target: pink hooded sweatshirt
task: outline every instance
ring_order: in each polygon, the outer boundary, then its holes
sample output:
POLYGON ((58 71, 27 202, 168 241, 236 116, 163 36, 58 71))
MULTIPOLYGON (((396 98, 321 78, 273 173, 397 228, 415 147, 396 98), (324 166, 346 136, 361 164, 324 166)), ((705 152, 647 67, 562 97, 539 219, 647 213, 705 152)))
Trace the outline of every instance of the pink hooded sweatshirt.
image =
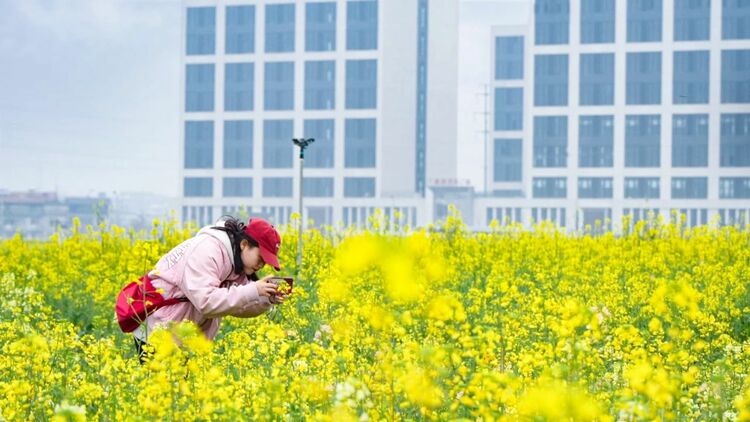
MULTIPOLYGON (((228 233, 206 226, 199 231, 197 235, 179 244, 159 260, 156 266, 149 274, 155 288, 163 288, 165 298, 186 297, 190 300, 158 309, 146 319, 149 334, 156 326, 172 321, 191 320, 199 326, 209 340, 216 336, 222 317, 229 315, 239 317, 256 317, 272 307, 268 297, 260 297, 254 283, 244 274, 234 274, 233 253, 228 233)), ((146 341, 146 328, 142 324, 133 334, 141 340, 146 341)), ((216 225, 224 225, 220 220, 216 225)))

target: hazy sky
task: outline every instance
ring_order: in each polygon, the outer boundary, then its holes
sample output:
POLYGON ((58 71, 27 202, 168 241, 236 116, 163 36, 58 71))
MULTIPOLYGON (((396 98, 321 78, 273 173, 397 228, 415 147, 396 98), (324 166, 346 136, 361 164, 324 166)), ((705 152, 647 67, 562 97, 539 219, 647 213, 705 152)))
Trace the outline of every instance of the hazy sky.
MULTIPOLYGON (((0 190, 56 190, 63 195, 82 195, 131 191, 151 192, 171 196, 179 195, 177 147, 179 123, 180 0, 1 0, 0 8, 0 190)), ((482 135, 482 88, 489 78, 490 24, 525 23, 530 9, 526 0, 462 0, 458 43, 462 54, 459 68, 459 178, 470 178, 479 189, 482 183, 482 135)))

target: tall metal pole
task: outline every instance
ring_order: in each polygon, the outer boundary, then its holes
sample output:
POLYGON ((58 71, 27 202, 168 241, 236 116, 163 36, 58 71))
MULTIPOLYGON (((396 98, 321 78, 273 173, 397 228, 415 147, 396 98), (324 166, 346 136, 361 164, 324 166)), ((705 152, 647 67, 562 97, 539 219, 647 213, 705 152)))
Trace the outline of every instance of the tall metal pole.
POLYGON ((301 272, 302 260, 303 234, 304 221, 303 218, 303 178, 304 156, 304 147, 300 147, 300 152, 299 181, 299 201, 298 210, 300 217, 298 235, 298 243, 297 266, 297 276, 301 272))
POLYGON ((489 155, 489 114, 490 116, 489 107, 489 103, 488 103, 490 95, 489 86, 486 84, 483 85, 483 92, 477 94, 483 96, 483 111, 474 114, 481 114, 483 119, 483 129, 477 132, 482 134, 483 147, 484 149, 483 178, 484 192, 489 194, 490 184, 490 178, 488 170, 488 163, 490 159, 489 155))
POLYGON ((299 174, 299 199, 298 210, 299 214, 298 239, 297 269, 296 276, 298 277, 301 272, 302 262, 303 236, 304 221, 303 218, 303 183, 304 153, 306 148, 316 140, 313 138, 293 138, 292 140, 294 144, 300 148, 299 161, 300 159, 299 174))
POLYGON ((485 193, 489 193, 489 186, 488 163, 489 159, 488 154, 488 142, 489 144, 488 136, 489 132, 488 127, 488 114, 489 116, 488 104, 489 94, 488 89, 488 85, 485 84, 484 89, 484 113, 484 129, 483 133, 484 155, 484 189, 485 193))

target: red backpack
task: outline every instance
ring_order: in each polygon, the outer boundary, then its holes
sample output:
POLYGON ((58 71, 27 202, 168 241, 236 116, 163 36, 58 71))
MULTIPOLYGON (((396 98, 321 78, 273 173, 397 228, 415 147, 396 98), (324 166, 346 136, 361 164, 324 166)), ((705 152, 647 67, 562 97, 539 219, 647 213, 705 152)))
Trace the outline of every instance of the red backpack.
POLYGON ((134 331, 145 321, 147 316, 152 314, 160 308, 182 302, 188 301, 187 297, 165 299, 161 293, 153 286, 152 281, 147 274, 140 277, 138 281, 134 281, 125 286, 118 295, 115 309, 118 322, 123 332, 128 333, 134 331))

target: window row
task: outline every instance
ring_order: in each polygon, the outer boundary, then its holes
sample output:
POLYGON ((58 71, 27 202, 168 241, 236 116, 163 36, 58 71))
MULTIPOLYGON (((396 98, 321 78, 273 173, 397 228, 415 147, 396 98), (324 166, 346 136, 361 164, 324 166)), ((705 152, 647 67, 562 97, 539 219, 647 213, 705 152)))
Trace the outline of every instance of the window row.
MULTIPOLYGON (((366 198, 375 196, 375 177, 343 177, 343 197, 348 198, 366 198)), ((294 196, 292 177, 262 177, 262 196, 269 198, 290 198, 294 196)), ((303 196, 313 198, 327 198, 334 197, 334 179, 330 177, 304 177, 303 182, 303 196)), ((253 177, 223 177, 221 197, 243 197, 248 198, 253 196, 253 177)), ((185 197, 214 197, 214 181, 212 177, 184 177, 183 192, 185 197)))
MULTIPOLYGON (((708 177, 671 177, 671 199, 708 199, 708 177)), ((624 177, 624 199, 660 199, 661 197, 659 177, 624 177)), ((577 199, 613 199, 613 179, 609 177, 579 177, 577 183, 577 199)), ((537 198, 568 198, 567 177, 534 177, 532 183, 532 197, 537 198)), ((750 199, 750 177, 720 177, 719 182, 719 199, 750 199)))
MULTIPOLYGON (((708 115, 703 114, 672 115, 671 167, 707 167, 709 158, 708 115)), ((660 167, 662 162, 661 151, 661 115, 628 115, 625 119, 625 167, 660 167)), ((602 115, 598 116, 578 116, 578 166, 582 168, 614 167, 614 129, 613 116, 602 115)), ((564 116, 535 116, 534 120, 533 137, 533 167, 568 167, 568 118, 564 116)), ((720 116, 719 163, 721 167, 750 167, 750 114, 733 113, 720 116)), ((522 140, 512 139, 494 139, 494 181, 521 181, 521 168, 522 140)))
MULTIPOLYGON (((376 164, 376 120, 369 118, 352 118, 344 120, 344 168, 374 168, 376 164)), ((292 142, 293 134, 293 120, 283 119, 263 120, 262 135, 262 168, 292 168, 295 155, 295 148, 292 142)), ((228 120, 223 122, 223 167, 229 169, 253 168, 254 156, 254 120, 228 120)), ((184 169, 207 169, 214 168, 214 121, 185 121, 184 169)), ((334 119, 309 119, 304 121, 303 138, 315 138, 315 142, 306 150, 305 166, 309 168, 334 168, 334 119)))
MULTIPOLYGON (((664 8, 663 0, 626 0, 626 42, 661 42, 665 38, 663 32, 664 8)), ((615 43, 616 0, 580 0, 580 42, 584 44, 615 43)), ((537 45, 568 44, 570 27, 570 0, 536 0, 534 13, 535 17, 535 41, 537 45)), ((674 14, 672 40, 677 41, 694 41, 709 40, 711 20, 711 0, 673 0, 674 14)), ((750 39, 750 3, 745 0, 721 0, 721 36, 723 40, 740 39, 750 39)))
MULTIPOLYGON (((710 56, 707 50, 693 51, 674 51, 672 76, 666 79, 672 81, 672 104, 708 104, 710 88, 710 56)), ((662 96, 663 73, 661 52, 634 52, 626 54, 625 79, 625 104, 630 105, 654 105, 664 103, 662 96)), ((615 53, 588 53, 580 55, 578 79, 579 83, 578 104, 584 106, 615 105, 615 53)), ((540 54, 534 56, 534 106, 569 106, 569 54, 540 54)), ((735 49, 721 51, 720 103, 750 103, 750 49, 735 49)), ((499 88, 495 95, 496 109, 510 108, 517 111, 523 108, 522 88, 499 88)), ((518 71, 510 72, 509 59, 505 58, 496 63, 496 79, 523 79, 522 58, 515 67, 518 71)))
MULTIPOLYGON (((345 67, 345 109, 373 109, 377 107, 377 60, 347 60, 345 67)), ((304 110, 332 110, 336 108, 336 70, 335 61, 306 61, 304 68, 304 110)), ((294 62, 265 62, 264 67, 263 96, 263 109, 268 111, 291 110, 295 109, 295 73, 294 62)), ((253 111, 255 107, 255 63, 225 63, 224 68, 224 111, 253 111)), ((186 81, 185 112, 212 112, 215 108, 215 64, 187 64, 186 69, 186 81)))
MULTIPOLYGON (((553 207, 534 207, 529 210, 530 221, 524 221, 522 208, 497 208, 487 207, 485 224, 489 226, 495 219, 499 225, 506 225, 516 223, 524 224, 531 221, 550 220, 558 223, 560 227, 565 227, 565 208, 553 207)), ((588 226, 593 229, 599 224, 601 230, 612 230, 612 208, 603 207, 589 208, 579 208, 578 213, 574 213, 577 227, 584 230, 588 226)), ((674 224, 681 220, 686 227, 693 227, 709 224, 709 208, 686 208, 676 209, 672 208, 670 212, 670 221, 674 224)), ((743 227, 750 223, 750 209, 730 209, 722 208, 717 211, 720 225, 739 225, 743 227)), ((660 213, 659 208, 622 208, 622 217, 629 216, 631 226, 643 220, 657 217, 660 213)))
MULTIPOLYGON (((374 0, 359 0, 346 2, 346 50, 376 50, 378 45, 378 2, 374 0)), ((309 2, 304 5, 304 34, 305 52, 336 51, 336 21, 337 17, 336 2, 309 2)), ((295 52, 296 15, 297 9, 295 3, 276 3, 264 5, 264 52, 272 53, 295 52)), ((256 53, 256 5, 232 5, 225 8, 225 54, 256 53)), ((188 7, 187 12, 186 37, 186 55, 213 55, 216 51, 216 7, 188 7)))

